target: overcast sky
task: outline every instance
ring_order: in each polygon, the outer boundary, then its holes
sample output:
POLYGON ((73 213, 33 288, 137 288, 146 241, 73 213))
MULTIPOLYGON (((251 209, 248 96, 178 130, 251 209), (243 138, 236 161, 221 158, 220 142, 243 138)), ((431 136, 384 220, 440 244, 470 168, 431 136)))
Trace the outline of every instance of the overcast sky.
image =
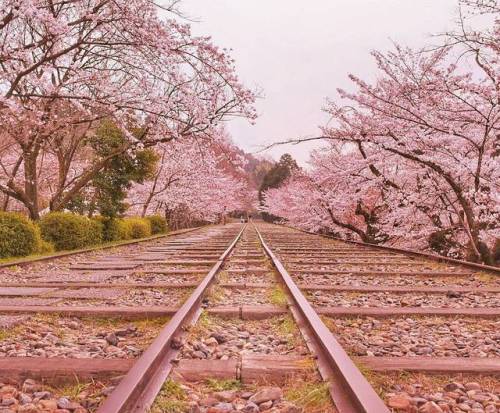
MULTIPOLYGON (((453 26, 457 8, 457 0, 311 0, 307 1, 289 0, 185 0, 182 4, 182 10, 192 18, 198 20, 192 24, 194 34, 211 35, 216 45, 232 49, 240 78, 249 88, 262 88, 264 97, 257 102, 259 117, 255 126, 240 120, 230 122, 229 129, 235 142, 246 151, 255 152, 261 146, 275 141, 303 136, 316 136, 319 127, 329 119, 321 110, 327 97, 336 98, 336 88, 350 89, 351 85, 347 77, 349 72, 366 79, 373 79, 375 67, 370 53, 372 49, 385 50, 390 48, 393 41, 406 45, 418 47, 428 43, 430 34, 441 32, 453 26)), ((302 163, 306 161, 312 145, 303 145, 276 148, 267 152, 275 158, 285 152, 289 152, 302 163)))

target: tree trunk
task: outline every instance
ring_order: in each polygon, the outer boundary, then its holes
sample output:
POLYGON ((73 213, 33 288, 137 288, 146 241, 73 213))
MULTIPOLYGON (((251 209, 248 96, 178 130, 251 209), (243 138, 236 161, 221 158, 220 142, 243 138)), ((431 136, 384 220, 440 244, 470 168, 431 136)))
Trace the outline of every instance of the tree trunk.
POLYGON ((34 220, 39 220, 40 217, 39 212, 38 187, 37 165, 38 149, 33 149, 32 151, 24 152, 24 182, 26 198, 28 202, 25 205, 29 211, 30 217, 34 220))

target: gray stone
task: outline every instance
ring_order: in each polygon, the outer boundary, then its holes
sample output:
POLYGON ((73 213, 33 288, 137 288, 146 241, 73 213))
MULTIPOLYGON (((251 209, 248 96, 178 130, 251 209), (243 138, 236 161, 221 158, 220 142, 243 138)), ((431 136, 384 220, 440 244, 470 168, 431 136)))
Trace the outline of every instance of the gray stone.
POLYGON ((109 333, 105 338, 109 345, 115 346, 117 345, 119 341, 115 333, 109 333))
POLYGON ((224 391, 220 391, 213 394, 213 396, 222 402, 232 402, 236 399, 237 395, 236 391, 233 391, 228 390, 224 391))
POLYGON ((28 395, 25 393, 20 393, 18 397, 18 399, 21 405, 28 404, 32 402, 32 398, 28 395))
POLYGON ((282 398, 282 390, 278 387, 269 387, 261 390, 254 394, 249 400, 255 403, 260 405, 262 403, 269 401, 273 401, 278 400, 282 398))
POLYGON ((16 403, 16 399, 13 397, 4 397, 3 399, 2 397, 1 405, 4 406, 11 406, 15 404, 16 403))
POLYGON ((49 399, 52 395, 50 392, 46 391, 39 391, 33 393, 33 397, 38 399, 41 400, 49 399))
POLYGON ((303 409, 291 403, 286 402, 283 406, 280 407, 280 413, 302 413, 303 411, 303 409))
POLYGON ((220 412, 231 412, 233 411, 233 407, 232 403, 229 403, 223 402, 221 403, 217 403, 214 407, 220 412))
POLYGON ((273 405, 273 401, 271 400, 268 401, 263 403, 262 402, 259 406, 259 410, 261 411, 265 411, 270 409, 273 405))
POLYGON ((419 412, 424 413, 442 413, 443 411, 435 402, 431 401, 426 403, 419 409, 419 412))
POLYGON ((260 410, 258 405, 252 402, 250 402, 245 405, 245 406, 241 411, 245 413, 258 413, 260 410))

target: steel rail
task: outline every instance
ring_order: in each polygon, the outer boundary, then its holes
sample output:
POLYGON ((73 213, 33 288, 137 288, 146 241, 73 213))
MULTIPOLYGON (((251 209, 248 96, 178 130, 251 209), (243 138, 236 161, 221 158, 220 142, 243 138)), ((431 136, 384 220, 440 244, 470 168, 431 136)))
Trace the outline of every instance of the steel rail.
POLYGON ((320 372, 324 380, 329 382, 329 387, 331 396, 339 413, 389 413, 390 411, 339 343, 301 292, 285 268, 267 244, 257 227, 253 225, 263 247, 282 279, 294 303, 291 310, 298 325, 306 328, 309 338, 313 340, 311 344, 315 351, 320 372))
POLYGON ((22 266, 34 263, 48 261, 55 259, 63 258, 95 251, 105 250, 118 247, 133 245, 164 238, 189 233, 206 227, 201 226, 199 227, 195 227, 169 232, 165 234, 160 234, 145 238, 132 240, 128 240, 85 248, 69 251, 64 251, 44 256, 29 258, 16 258, 10 261, 0 263, 0 268, 7 268, 13 266, 22 266))
POLYGON ((133 366, 115 389, 98 409, 96 413, 116 413, 147 412, 172 369, 172 360, 175 356, 176 351, 172 346, 173 341, 182 331, 187 324, 196 322, 201 312, 201 301, 206 290, 213 281, 224 261, 236 245, 247 225, 245 225, 191 295, 162 330, 158 336, 133 366))
POLYGON ((494 266, 466 261, 434 254, 411 250, 402 248, 390 247, 388 246, 371 244, 359 241, 347 240, 341 238, 323 234, 316 233, 298 228, 293 227, 286 225, 280 225, 287 228, 288 228, 311 235, 319 236, 325 238, 365 247, 371 248, 409 255, 429 259, 440 262, 447 262, 461 265, 466 267, 494 272, 500 275, 500 268, 494 266))

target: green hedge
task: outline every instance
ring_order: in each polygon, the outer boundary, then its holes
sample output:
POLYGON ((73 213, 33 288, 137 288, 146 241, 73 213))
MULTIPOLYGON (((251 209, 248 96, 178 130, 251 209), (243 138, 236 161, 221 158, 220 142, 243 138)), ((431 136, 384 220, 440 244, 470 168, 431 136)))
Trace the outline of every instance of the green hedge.
POLYGON ((112 218, 97 216, 90 219, 81 215, 64 212, 53 212, 43 216, 38 225, 23 215, 11 212, 0 212, 0 258, 19 257, 35 254, 49 254, 55 251, 78 249, 109 242, 143 238, 156 234, 164 233, 168 231, 167 221, 162 217, 157 215, 144 218, 135 217, 121 218, 112 218))
POLYGON ((41 246, 41 240, 39 231, 35 224, 26 217, 18 213, 6 212, 0 212, 0 258, 23 256, 29 255, 38 252, 41 246))
POLYGON ((52 243, 57 251, 77 249, 102 243, 103 239, 103 224, 96 220, 92 220, 84 216, 65 212, 54 212, 43 216, 39 223, 40 228, 43 239, 52 243))
POLYGON ((163 217, 159 215, 152 215, 152 216, 145 217, 149 222, 151 226, 151 232, 153 235, 166 233, 168 231, 168 227, 167 220, 163 217))
POLYGON ((150 222, 145 218, 132 217, 128 218, 124 218, 124 222, 126 226, 127 236, 128 239, 136 239, 148 237, 152 235, 152 231, 150 222))
POLYGON ((55 248, 53 244, 50 242, 41 239, 40 246, 39 250, 36 252, 39 252, 41 254, 50 254, 55 252, 55 248))
POLYGON ((102 239, 106 242, 110 242, 143 238, 151 236, 153 234, 165 233, 167 230, 167 223, 165 219, 160 216, 154 216, 143 218, 138 217, 114 218, 98 216, 91 219, 97 222, 102 226, 102 239))
POLYGON ((98 216, 98 217, 93 218, 98 221, 101 222, 103 230, 103 241, 108 242, 112 242, 129 239, 128 234, 127 226, 123 219, 98 216))

